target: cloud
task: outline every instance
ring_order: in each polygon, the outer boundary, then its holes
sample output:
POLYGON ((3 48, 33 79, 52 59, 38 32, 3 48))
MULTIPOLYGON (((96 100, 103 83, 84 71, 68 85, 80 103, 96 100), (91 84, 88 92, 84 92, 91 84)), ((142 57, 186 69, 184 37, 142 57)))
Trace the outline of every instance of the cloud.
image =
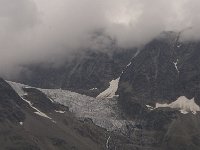
POLYGON ((44 61, 59 61, 64 56, 75 50, 87 48, 95 49, 109 49, 109 45, 115 43, 120 47, 126 48, 139 46, 145 44, 165 30, 169 30, 180 31, 189 27, 191 29, 184 32, 183 39, 200 39, 200 17, 199 12, 200 4, 200 0, 134 0, 16 0, 0 0, 0 73, 6 73, 15 70, 20 70, 19 67, 14 69, 17 65, 44 61))

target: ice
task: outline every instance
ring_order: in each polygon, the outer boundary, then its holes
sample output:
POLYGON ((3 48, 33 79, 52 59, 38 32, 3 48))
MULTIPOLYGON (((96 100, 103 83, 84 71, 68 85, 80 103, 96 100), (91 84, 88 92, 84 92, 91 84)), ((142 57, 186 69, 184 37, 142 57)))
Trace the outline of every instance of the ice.
MULTIPOLYGON (((109 98, 99 99, 83 95, 73 92, 65 90, 59 89, 43 89, 37 88, 45 94, 50 98, 52 102, 59 103, 69 108, 69 111, 73 112, 76 116, 76 117, 83 118, 91 118, 95 124, 108 130, 109 131, 117 130, 124 131, 125 133, 126 128, 126 124, 133 124, 133 126, 135 122, 122 119, 120 115, 121 113, 117 105, 117 100, 114 96, 114 98, 107 99, 109 98)), ((11 85, 17 89, 16 92, 19 92, 22 96, 23 98, 23 91, 21 91, 23 87, 31 87, 25 85, 12 82, 12 84, 11 85)), ((43 117, 45 117, 49 119, 53 119, 48 116, 34 107, 32 105, 28 100, 22 99, 24 100, 34 109, 37 111, 35 113, 43 117)), ((59 110, 55 110, 55 112, 59 113, 63 113, 65 112, 59 110)))

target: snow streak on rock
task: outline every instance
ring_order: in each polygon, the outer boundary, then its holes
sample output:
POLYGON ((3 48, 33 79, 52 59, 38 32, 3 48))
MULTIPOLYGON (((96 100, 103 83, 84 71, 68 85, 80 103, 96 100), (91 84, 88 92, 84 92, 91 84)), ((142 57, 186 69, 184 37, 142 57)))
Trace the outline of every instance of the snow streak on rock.
POLYGON ((26 85, 22 84, 9 81, 5 81, 15 90, 15 92, 21 97, 27 94, 23 89, 25 87, 29 87, 26 85))
POLYGON ((176 62, 173 62, 176 69, 179 75, 179 73, 180 72, 177 65, 179 60, 177 58, 176 62))
POLYGON ((154 110, 154 108, 152 106, 148 105, 145 106, 150 110, 154 110))
POLYGON ((36 112, 33 112, 36 114, 43 117, 47 118, 51 120, 53 118, 51 118, 44 113, 40 111, 40 110, 33 106, 33 104, 29 101, 23 98, 22 98, 24 101, 28 103, 30 107, 34 109, 36 112))
POLYGON ((47 118, 51 120, 53 118, 51 118, 44 113, 40 111, 40 110, 33 106, 33 104, 29 101, 23 98, 24 95, 28 95, 26 94, 28 93, 24 92, 23 88, 30 88, 30 86, 24 85, 22 84, 9 81, 7 81, 10 85, 22 99, 23 100, 27 103, 28 103, 30 107, 34 109, 36 111, 34 113, 40 116, 47 118))
POLYGON ((94 91, 92 90, 97 90, 99 88, 92 88, 88 90, 94 91))
POLYGON ((106 148, 109 149, 109 141, 111 137, 109 136, 106 142, 106 148))
POLYGON ((64 113, 66 112, 64 111, 55 110, 55 112, 63 114, 64 113))

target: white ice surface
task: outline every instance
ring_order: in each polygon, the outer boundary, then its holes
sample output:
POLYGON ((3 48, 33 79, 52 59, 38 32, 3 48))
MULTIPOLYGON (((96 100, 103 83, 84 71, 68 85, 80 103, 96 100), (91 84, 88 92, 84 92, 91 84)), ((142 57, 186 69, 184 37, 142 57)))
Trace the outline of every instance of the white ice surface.
MULTIPOLYGON (((51 97, 54 101, 69 107, 69 110, 74 113, 75 113, 77 117, 86 118, 91 118, 96 125, 100 126, 109 130, 112 130, 119 129, 125 126, 126 123, 129 123, 128 121, 120 119, 117 107, 117 103, 116 99, 98 99, 72 92, 66 90, 56 89, 39 89, 43 92, 49 97, 51 97)), ((129 122, 131 123, 133 123, 133 122, 129 122)))
MULTIPOLYGON (((131 124, 135 125, 133 121, 123 120, 120 116, 120 112, 118 109, 117 104, 117 100, 114 98, 110 99, 104 98, 106 99, 98 99, 83 95, 73 92, 65 90, 57 89, 39 89, 38 87, 38 91, 39 90, 46 94, 53 102, 57 102, 68 107, 70 111, 74 113, 77 117, 86 118, 91 118, 95 124, 101 127, 105 128, 110 131, 117 130, 124 131, 126 127, 127 124, 131 124)), ((20 84, 13 82, 9 82, 11 86, 15 89, 18 94, 19 94, 22 98, 25 93, 22 88, 25 87, 31 87, 21 84, 20 84)), ((36 108, 32 106, 32 104, 28 101, 24 99, 32 108, 36 110, 36 112, 35 113, 41 116, 51 119, 50 117, 40 111, 36 108)), ((55 110, 55 112, 60 113, 62 112, 59 110, 55 110)))

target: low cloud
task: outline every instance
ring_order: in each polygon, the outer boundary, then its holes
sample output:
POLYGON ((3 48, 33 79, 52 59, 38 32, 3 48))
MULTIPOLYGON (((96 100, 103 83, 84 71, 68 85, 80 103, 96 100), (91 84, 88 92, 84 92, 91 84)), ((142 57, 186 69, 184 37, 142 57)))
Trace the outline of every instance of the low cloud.
POLYGON ((200 16, 199 12, 200 4, 199 0, 129 0, 46 0, 0 0, 0 74, 7 74, 19 72, 21 68, 17 67, 21 64, 25 64, 43 61, 59 61, 64 56, 75 50, 80 50, 85 48, 107 50, 111 44, 115 43, 118 47, 127 48, 140 46, 148 42, 160 34, 161 32, 166 30, 181 31, 187 28, 188 30, 183 33, 183 39, 189 40, 187 39, 200 40, 200 16))

